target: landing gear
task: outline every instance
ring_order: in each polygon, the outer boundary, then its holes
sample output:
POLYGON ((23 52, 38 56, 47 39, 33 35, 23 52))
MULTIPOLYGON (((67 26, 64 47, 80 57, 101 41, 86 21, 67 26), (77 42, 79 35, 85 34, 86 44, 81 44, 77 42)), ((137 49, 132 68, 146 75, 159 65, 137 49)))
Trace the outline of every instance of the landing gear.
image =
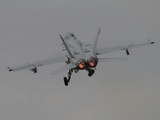
MULTIPOLYGON (((73 70, 74 70, 75 74, 76 72, 77 74, 78 70, 71 69, 70 69, 68 73, 68 78, 66 77, 64 77, 64 85, 67 86, 68 86, 69 82, 70 82, 71 76, 73 72, 73 70)), ((87 68, 86 71, 88 71, 88 76, 91 77, 95 72, 95 70, 90 68, 87 68)))
POLYGON ((68 84, 70 81, 73 70, 71 68, 68 73, 68 80, 67 77, 64 77, 64 82, 65 86, 68 86, 68 84))
POLYGON ((64 82, 65 86, 68 86, 69 81, 68 80, 65 76, 64 78, 64 82))
POLYGON ((86 69, 88 72, 88 76, 91 77, 95 72, 95 70, 91 69, 86 69))

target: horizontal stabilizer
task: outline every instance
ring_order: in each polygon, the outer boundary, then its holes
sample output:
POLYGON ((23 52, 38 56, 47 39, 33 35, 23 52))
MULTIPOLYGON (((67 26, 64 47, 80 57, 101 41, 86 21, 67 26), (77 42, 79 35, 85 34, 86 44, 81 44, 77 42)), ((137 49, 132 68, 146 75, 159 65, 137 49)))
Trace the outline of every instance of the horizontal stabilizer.
POLYGON ((119 61, 123 61, 128 59, 126 58, 97 58, 99 59, 98 62, 106 62, 119 61))
POLYGON ((69 64, 68 64, 50 73, 50 75, 53 75, 58 74, 65 71, 69 70, 76 67, 77 66, 71 63, 69 64))

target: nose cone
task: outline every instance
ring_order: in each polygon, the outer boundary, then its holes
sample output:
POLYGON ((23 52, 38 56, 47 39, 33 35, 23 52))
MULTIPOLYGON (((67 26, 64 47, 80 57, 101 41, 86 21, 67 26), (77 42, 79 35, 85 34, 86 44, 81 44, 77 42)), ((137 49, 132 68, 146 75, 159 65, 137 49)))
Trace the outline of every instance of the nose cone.
POLYGON ((64 36, 65 40, 67 40, 71 38, 71 37, 75 38, 75 37, 74 33, 69 32, 65 34, 67 35, 64 36))

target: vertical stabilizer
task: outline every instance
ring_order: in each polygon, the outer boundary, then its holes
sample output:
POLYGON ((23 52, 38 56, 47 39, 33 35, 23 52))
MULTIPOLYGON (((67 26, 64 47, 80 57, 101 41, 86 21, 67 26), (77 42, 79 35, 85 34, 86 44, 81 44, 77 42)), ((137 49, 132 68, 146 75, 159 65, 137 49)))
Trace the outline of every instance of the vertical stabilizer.
POLYGON ((94 42, 93 47, 93 53, 95 54, 97 46, 98 40, 101 30, 101 28, 99 28, 94 42))
POLYGON ((63 43, 66 48, 70 58, 74 58, 74 57, 70 51, 62 36, 60 34, 60 37, 63 43))

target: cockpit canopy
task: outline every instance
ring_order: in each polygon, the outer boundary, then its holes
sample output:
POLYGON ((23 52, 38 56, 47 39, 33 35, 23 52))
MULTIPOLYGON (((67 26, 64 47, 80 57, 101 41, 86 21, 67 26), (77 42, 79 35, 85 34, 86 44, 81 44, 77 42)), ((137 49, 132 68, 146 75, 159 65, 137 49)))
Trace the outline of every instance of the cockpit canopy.
POLYGON ((71 32, 67 33, 66 34, 64 37, 66 40, 72 37, 74 37, 75 39, 75 37, 74 33, 69 33, 71 32))

